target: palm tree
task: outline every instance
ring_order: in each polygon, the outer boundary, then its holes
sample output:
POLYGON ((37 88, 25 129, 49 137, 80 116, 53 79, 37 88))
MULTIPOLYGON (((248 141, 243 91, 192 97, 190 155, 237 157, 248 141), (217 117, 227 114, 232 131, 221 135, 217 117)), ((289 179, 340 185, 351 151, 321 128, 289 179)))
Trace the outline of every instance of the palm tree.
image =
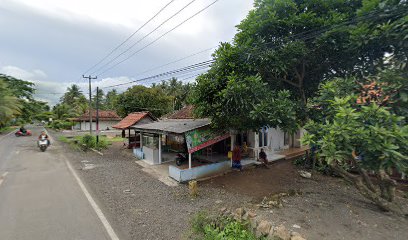
POLYGON ((4 80, 0 79, 0 127, 2 127, 9 121, 21 112, 22 105, 20 101, 17 97, 13 96, 9 89, 7 84, 4 80))
POLYGON ((72 105, 73 103, 83 95, 82 91, 81 91, 79 86, 75 84, 73 84, 69 87, 68 87, 66 92, 61 98, 61 102, 64 104, 72 105))

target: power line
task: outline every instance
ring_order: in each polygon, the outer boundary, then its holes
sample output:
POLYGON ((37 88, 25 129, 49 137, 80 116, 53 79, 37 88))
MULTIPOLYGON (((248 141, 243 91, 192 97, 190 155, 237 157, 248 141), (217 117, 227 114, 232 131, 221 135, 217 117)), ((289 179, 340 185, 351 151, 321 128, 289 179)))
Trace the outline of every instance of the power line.
POLYGON ((179 62, 192 57, 196 56, 200 54, 211 50, 217 47, 218 46, 213 46, 215 47, 208 48, 194 53, 178 59, 174 61, 172 61, 168 63, 158 66, 152 68, 142 72, 140 72, 134 75, 139 75, 150 72, 154 70, 156 70, 169 65, 179 62))
POLYGON ((177 73, 191 71, 196 71, 201 70, 210 66, 214 61, 215 60, 211 60, 199 63, 198 63, 191 65, 178 69, 166 72, 148 77, 135 80, 124 83, 118 84, 113 85, 104 87, 102 88, 109 88, 121 86, 126 85, 137 82, 143 81, 169 75, 173 75, 177 73))
POLYGON ((196 16, 210 7, 214 4, 220 0, 218 0, 213 1, 213 2, 194 14, 177 25, 168 31, 161 35, 151 42, 138 50, 126 58, 115 64, 99 74, 99 75, 103 75, 105 73, 109 71, 120 64, 126 61, 135 55, 153 44, 162 38, 166 35, 179 27, 196 16))
POLYGON ((179 10, 174 14, 168 18, 160 24, 154 29, 140 39, 125 50, 109 61, 93 72, 91 73, 93 74, 99 71, 110 64, 111 63, 127 52, 129 51, 136 45, 149 36, 161 27, 166 23, 177 15, 189 6, 197 0, 193 0, 191 1, 179 10))
MULTIPOLYGON (((198 66, 199 67, 203 68, 201 70, 208 67, 210 65, 216 61, 214 60, 210 60, 208 61, 207 61, 195 64, 179 69, 163 73, 149 77, 144 78, 132 81, 125 83, 114 85, 106 87, 104 88, 107 88, 125 85, 137 82, 144 81, 162 76, 164 76, 177 73, 184 72, 188 70, 193 70, 197 71, 198 66), (205 67, 205 64, 209 65, 205 67)), ((291 38, 292 38, 297 35, 302 36, 294 40, 309 40, 315 38, 318 34, 322 32, 323 28, 321 29, 316 29, 313 31, 304 31, 309 33, 305 34, 303 32, 292 36, 291 38)), ((348 22, 351 22, 357 20, 357 18, 353 19, 351 19, 341 24, 343 25, 348 22)), ((268 50, 277 48, 281 46, 283 44, 279 44, 281 45, 274 46, 268 49, 268 50)), ((259 49, 259 45, 254 47, 246 50, 256 49, 259 49)), ((330 30, 330 28, 338 27, 340 25, 334 25, 336 26, 332 26, 325 31, 330 30)), ((275 42, 267 42, 269 43, 264 43, 261 45, 265 45, 270 44, 275 42)), ((378 16, 374 18, 371 15, 371 19, 379 18, 378 16)))
POLYGON ((141 26, 127 38, 123 41, 118 46, 113 49, 104 57, 98 62, 83 73, 84 74, 88 73, 91 70, 107 59, 110 56, 117 50, 127 42, 137 33, 144 27, 160 14, 163 11, 172 3, 176 0, 172 0, 169 2, 163 7, 152 17, 146 22, 141 26))

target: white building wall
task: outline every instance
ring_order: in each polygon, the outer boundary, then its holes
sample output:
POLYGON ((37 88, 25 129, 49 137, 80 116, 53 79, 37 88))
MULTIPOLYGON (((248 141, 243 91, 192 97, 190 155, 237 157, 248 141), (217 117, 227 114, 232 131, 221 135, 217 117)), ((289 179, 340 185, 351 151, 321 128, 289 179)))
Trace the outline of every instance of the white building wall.
MULTIPOLYGON (((106 130, 107 128, 112 129, 112 126, 118 123, 120 121, 99 121, 99 130, 106 130)), ((88 131, 90 130, 90 126, 89 122, 81 122, 80 125, 80 130, 84 131, 88 131)), ((95 131, 96 129, 96 122, 92 122, 92 130, 95 131)))
POLYGON ((268 148, 273 151, 278 151, 284 149, 289 147, 284 145, 284 132, 279 128, 268 128, 268 148))

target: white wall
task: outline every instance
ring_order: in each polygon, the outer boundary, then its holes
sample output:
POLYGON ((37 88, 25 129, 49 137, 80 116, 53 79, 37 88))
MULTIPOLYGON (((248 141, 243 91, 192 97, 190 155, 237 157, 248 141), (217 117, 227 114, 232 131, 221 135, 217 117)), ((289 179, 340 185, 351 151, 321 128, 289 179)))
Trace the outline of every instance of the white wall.
POLYGON ((286 148, 288 147, 284 145, 284 132, 278 128, 269 128, 268 131, 268 140, 269 140, 268 144, 268 148, 274 151, 275 151, 281 150, 286 148))
MULTIPOLYGON (((118 123, 120 121, 99 121, 99 130, 106 130, 107 126, 110 129, 112 129, 112 126, 118 123)), ((81 122, 80 125, 80 130, 84 131, 89 130, 90 130, 90 126, 89 122, 81 122)), ((96 129, 96 122, 92 122, 92 130, 95 131, 96 129)))

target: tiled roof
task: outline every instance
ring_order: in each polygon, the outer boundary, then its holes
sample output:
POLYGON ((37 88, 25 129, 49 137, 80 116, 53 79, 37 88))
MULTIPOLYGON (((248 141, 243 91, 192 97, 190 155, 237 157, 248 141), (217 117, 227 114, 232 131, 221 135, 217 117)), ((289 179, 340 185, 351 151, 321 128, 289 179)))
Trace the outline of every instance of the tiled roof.
POLYGON ((193 105, 187 105, 181 109, 167 116, 167 119, 194 119, 193 113, 194 107, 193 105))
MULTIPOLYGON (((99 120, 106 121, 120 121, 121 119, 117 114, 115 111, 107 110, 99 110, 99 120)), ((77 120, 84 121, 89 121, 89 111, 87 112, 78 118, 77 119, 77 120)), ((96 121, 96 110, 92 110, 92 117, 93 121, 96 121)))
POLYGON ((133 125, 134 125, 141 120, 146 117, 150 117, 153 120, 157 120, 149 113, 151 112, 134 112, 136 113, 131 113, 122 120, 117 124, 113 126, 113 128, 120 129, 126 129, 133 125))

